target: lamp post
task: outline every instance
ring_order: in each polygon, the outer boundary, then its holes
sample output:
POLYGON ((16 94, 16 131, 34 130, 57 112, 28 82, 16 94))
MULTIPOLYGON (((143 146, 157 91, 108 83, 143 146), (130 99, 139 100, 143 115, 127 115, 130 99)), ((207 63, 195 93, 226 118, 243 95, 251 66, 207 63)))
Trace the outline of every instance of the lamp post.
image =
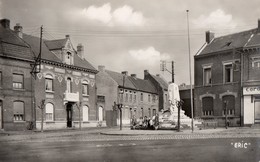
POLYGON ((192 81, 191 66, 191 58, 190 45, 190 41, 189 26, 189 10, 186 10, 187 14, 187 21, 188 37, 188 43, 189 59, 189 67, 190 83, 190 88, 191 104, 191 115, 192 119, 191 124, 192 128, 192 132, 194 131, 193 122, 193 100, 192 85, 192 81))
POLYGON ((124 93, 124 89, 125 79, 125 74, 123 74, 123 82, 122 91, 121 95, 122 93, 122 101, 120 101, 121 99, 119 99, 119 103, 120 102, 122 103, 117 104, 118 110, 119 108, 120 118, 120 130, 122 130, 122 114, 123 102, 124 96, 123 98, 124 93))

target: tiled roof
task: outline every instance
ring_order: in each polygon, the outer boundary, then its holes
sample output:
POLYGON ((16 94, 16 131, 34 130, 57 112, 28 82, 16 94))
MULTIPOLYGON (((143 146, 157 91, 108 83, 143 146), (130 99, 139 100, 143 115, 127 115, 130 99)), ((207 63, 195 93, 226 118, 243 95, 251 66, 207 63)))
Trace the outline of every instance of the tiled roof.
POLYGON ((228 50, 231 50, 235 48, 242 48, 251 45, 259 44, 260 39, 259 32, 257 35, 257 29, 253 29, 251 30, 245 31, 228 35, 215 38, 207 45, 205 47, 200 53, 199 55, 201 55, 216 52, 228 50))
MULTIPOLYGON (((62 62, 55 54, 51 52, 47 45, 48 44, 51 42, 56 42, 54 41, 48 41, 44 40, 42 44, 42 59, 50 61, 53 61, 58 63, 62 63, 62 62), (45 43, 48 42, 47 44, 45 43)), ((24 40, 29 44, 36 55, 40 54, 39 53, 39 49, 40 39, 37 37, 36 37, 29 35, 24 34, 23 37, 24 40)), ((74 56, 74 66, 75 66, 91 70, 96 73, 98 72, 87 60, 83 59, 81 59, 77 54, 75 55, 74 56)))
POLYGON ((60 49, 64 48, 65 46, 66 40, 67 42, 66 37, 65 39, 51 40, 46 40, 45 43, 49 50, 60 49))
MULTIPOLYGON (((113 80, 117 82, 119 86, 123 87, 123 81, 124 77, 123 77, 124 75, 120 73, 108 70, 105 70, 105 71, 113 80)), ((132 89, 136 89, 135 85, 129 80, 129 77, 125 77, 124 87, 132 89)))
POLYGON ((151 93, 157 93, 156 89, 155 88, 149 80, 145 80, 134 77, 128 77, 133 83, 138 90, 151 93))
POLYGON ((31 60, 33 61, 35 56, 34 55, 32 51, 30 49, 28 45, 11 30, 5 28, 0 25, 0 44, 1 42, 0 54, 6 56, 18 58, 22 59, 31 60))
POLYGON ((151 75, 160 85, 164 90, 168 90, 168 85, 167 81, 159 76, 151 75))

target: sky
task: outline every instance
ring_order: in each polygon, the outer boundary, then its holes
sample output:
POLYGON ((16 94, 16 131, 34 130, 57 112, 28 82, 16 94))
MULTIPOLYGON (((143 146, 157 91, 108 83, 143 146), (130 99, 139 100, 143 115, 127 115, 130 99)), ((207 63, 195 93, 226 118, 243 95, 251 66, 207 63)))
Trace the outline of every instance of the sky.
POLYGON ((43 25, 43 35, 44 39, 56 39, 65 38, 69 33, 74 49, 80 43, 84 46, 85 52, 85 58, 96 68, 100 65, 104 65, 106 69, 118 72, 128 71, 128 74, 137 74, 137 77, 143 78, 144 70, 148 70, 152 74, 159 74, 169 82, 171 79, 171 74, 166 71, 164 72, 160 71, 160 60, 167 60, 167 69, 171 72, 171 66, 170 62, 174 60, 175 83, 180 84, 185 83, 190 85, 189 74, 189 64, 188 25, 189 23, 191 64, 193 77, 193 59, 197 52, 205 42, 205 31, 209 30, 215 33, 216 37, 257 27, 257 22, 260 17, 260 0, 254 0, 247 1, 243 0, 152 0, 62 0, 0 0, 0 18, 6 18, 10 19, 12 28, 16 23, 20 23, 23 27, 23 33, 39 36, 40 32, 40 26, 43 25))

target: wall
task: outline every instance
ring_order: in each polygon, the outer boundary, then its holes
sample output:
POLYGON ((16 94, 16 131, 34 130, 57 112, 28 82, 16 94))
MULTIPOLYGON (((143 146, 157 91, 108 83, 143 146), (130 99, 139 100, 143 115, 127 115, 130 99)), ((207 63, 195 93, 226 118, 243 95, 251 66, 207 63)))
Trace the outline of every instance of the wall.
POLYGON ((3 129, 6 130, 26 130, 29 121, 32 121, 32 93, 31 88, 32 82, 31 73, 30 75, 31 70, 30 63, 28 62, 11 59, 3 58, 1 56, 0 61, 0 70, 2 73, 2 84, 0 90, 0 99, 1 99, 3 103, 3 108, 2 106, 3 112, 2 111, 3 117, 3 129), (14 115, 13 108, 13 102, 17 100, 25 102, 24 103, 24 114, 25 118, 24 121, 14 121, 13 119, 14 115), (13 89, 13 73, 17 73, 25 75, 24 76, 24 88, 22 89, 17 90, 13 89))

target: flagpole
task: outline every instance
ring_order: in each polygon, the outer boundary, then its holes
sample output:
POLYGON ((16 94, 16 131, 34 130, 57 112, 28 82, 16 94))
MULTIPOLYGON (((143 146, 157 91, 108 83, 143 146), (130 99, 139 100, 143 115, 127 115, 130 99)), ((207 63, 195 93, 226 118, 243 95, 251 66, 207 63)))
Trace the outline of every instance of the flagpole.
POLYGON ((189 10, 186 10, 187 14, 187 21, 188 37, 188 43, 189 59, 189 67, 190 83, 190 88, 191 104, 191 116, 192 120, 191 122, 192 132, 194 131, 193 120, 193 100, 192 85, 192 81, 191 66, 191 59, 190 44, 190 40, 189 25, 189 10))

